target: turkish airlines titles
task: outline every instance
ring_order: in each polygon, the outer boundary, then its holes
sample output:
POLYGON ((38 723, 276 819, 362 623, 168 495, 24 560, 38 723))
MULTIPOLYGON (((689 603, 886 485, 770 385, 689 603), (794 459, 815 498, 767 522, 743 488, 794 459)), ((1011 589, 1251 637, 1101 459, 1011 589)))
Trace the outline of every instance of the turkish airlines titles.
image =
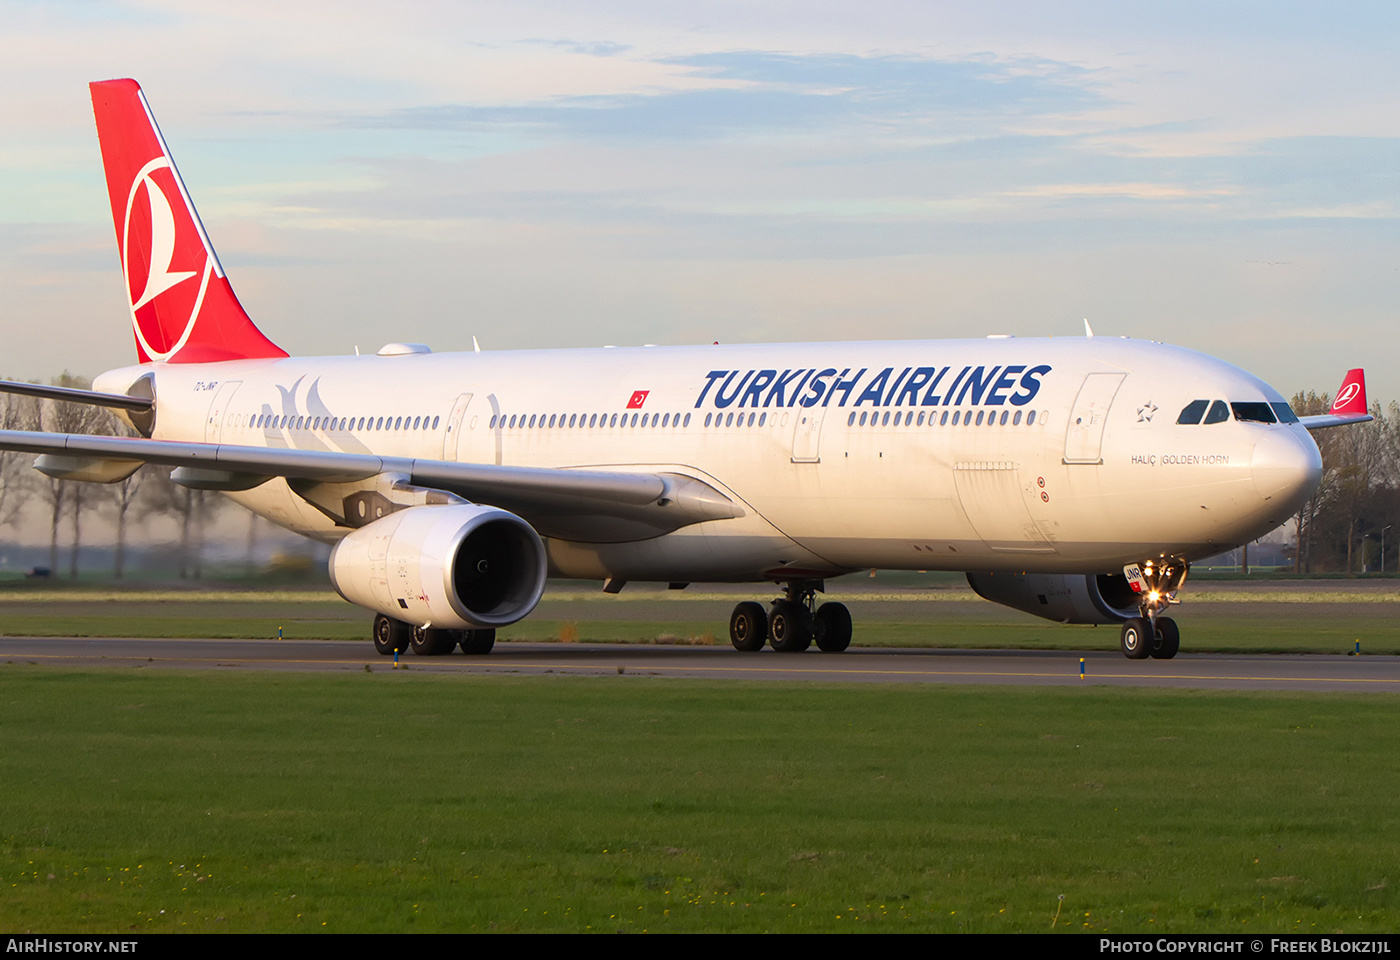
POLYGON ((840 395, 839 407, 846 407, 853 393, 857 396, 852 406, 957 406, 970 401, 972 405, 1021 406, 1033 400, 1042 386, 1040 378, 1051 372, 1052 366, 1043 364, 1031 367, 1023 365, 963 367, 949 382, 950 367, 906 367, 895 376, 895 367, 886 367, 867 379, 868 368, 862 368, 852 376, 850 368, 745 370, 710 370, 694 406, 700 408, 708 401, 716 408, 829 406, 834 396, 840 395))

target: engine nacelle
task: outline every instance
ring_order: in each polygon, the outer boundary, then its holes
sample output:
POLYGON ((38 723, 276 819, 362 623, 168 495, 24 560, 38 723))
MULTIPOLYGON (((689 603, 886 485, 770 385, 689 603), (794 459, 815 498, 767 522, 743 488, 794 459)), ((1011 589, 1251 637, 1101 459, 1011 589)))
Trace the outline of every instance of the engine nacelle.
POLYGON ((347 534, 333 549, 329 564, 332 583, 343 598, 354 604, 415 625, 446 629, 476 629, 504 627, 531 613, 543 593, 546 575, 546 554, 540 538, 525 520, 504 510, 471 504, 417 506, 399 510, 347 534))
POLYGON ((1139 615, 1137 597, 1123 574, 1094 574, 1082 575, 969 572, 966 577, 972 589, 984 599, 1051 620, 1073 624, 1116 624, 1139 615))

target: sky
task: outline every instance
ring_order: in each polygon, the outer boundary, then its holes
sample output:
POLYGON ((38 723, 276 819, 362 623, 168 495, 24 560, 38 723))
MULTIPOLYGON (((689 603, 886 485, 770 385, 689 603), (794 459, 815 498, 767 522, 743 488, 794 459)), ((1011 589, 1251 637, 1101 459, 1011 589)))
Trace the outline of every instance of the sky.
POLYGON ((607 345, 1081 335, 1086 317, 1098 335, 1156 338, 1218 356, 1263 377, 1283 393, 1335 391, 1347 367, 1366 365, 1372 400, 1400 399, 1400 6, 1376 3, 1122 3, 530 2, 0 2, 0 310, 1 376, 47 379, 65 370, 89 376, 135 359, 86 82, 128 75, 140 81, 233 286, 262 331, 294 355, 343 354, 405 339, 445 350, 607 345))

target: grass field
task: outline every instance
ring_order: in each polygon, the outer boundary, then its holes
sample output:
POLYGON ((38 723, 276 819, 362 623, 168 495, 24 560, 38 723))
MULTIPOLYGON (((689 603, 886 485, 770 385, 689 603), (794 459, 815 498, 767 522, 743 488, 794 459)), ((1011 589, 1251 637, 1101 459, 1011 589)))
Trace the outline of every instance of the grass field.
MULTIPOLYGON (((287 638, 368 639, 370 615, 323 590, 279 591, 218 590, 174 591, 36 587, 23 584, 0 588, 0 635, 44 636, 275 637, 280 626, 287 638)), ((1193 584, 1174 613, 1182 629, 1184 651, 1348 653, 1359 639, 1365 653, 1400 654, 1400 580, 1205 583, 1193 584)), ((1115 650, 1119 631, 1113 627, 1065 626, 982 601, 955 580, 938 581, 935 587, 909 585, 913 574, 876 581, 854 578, 833 582, 828 597, 849 603, 856 625, 856 646, 1115 650)), ((553 585, 531 617, 500 632, 500 639, 644 643, 665 642, 726 643, 729 613, 737 600, 767 596, 763 587, 692 588, 681 592, 632 585, 618 597, 572 585, 553 585)))
POLYGON ((0 931, 847 931, 1393 931, 1400 922, 1400 859, 1391 840, 1400 826, 1394 699, 1379 696, 1218 693, 1116 689, 754 684, 645 679, 454 677, 387 671, 350 675, 187 673, 122 669, 90 673, 0 664, 0 776, 4 797, 0 844, 0 931))

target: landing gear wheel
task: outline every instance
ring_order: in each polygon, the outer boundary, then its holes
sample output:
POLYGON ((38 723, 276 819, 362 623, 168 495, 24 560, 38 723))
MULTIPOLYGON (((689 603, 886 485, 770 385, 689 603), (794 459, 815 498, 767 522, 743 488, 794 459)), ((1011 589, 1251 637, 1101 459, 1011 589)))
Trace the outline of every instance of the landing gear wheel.
POLYGON ((731 642, 735 649, 744 652, 752 652, 761 650, 767 637, 768 629, 768 620, 762 605, 756 602, 743 602, 736 605, 731 615, 730 628, 731 642))
POLYGON ((406 651, 409 647, 411 641, 412 627, 408 624, 380 614, 375 617, 373 629, 373 639, 376 651, 380 654, 387 656, 406 651))
POLYGON ((804 604, 788 600, 779 600, 774 602, 769 618, 769 643, 776 652, 792 653, 805 651, 811 644, 813 638, 811 615, 804 604))
POLYGON ((822 605, 817 609, 814 620, 813 631, 816 644, 822 652, 834 653, 844 651, 849 646, 853 631, 851 616, 846 606, 836 602, 830 602, 822 605))
POLYGON ((460 645, 464 654, 474 656, 487 654, 493 649, 496 633, 495 629, 460 630, 460 645))
POLYGON ((1152 657, 1158 659, 1173 659, 1179 650, 1180 638, 1179 628, 1174 620, 1168 617, 1158 617, 1156 620, 1157 638, 1150 651, 1152 657))
POLYGON ((1130 659, 1142 659, 1146 658, 1152 645, 1151 634, 1151 627, 1146 619, 1139 617, 1127 619, 1123 624, 1120 639, 1120 645, 1123 655, 1130 659))
POLYGON ((457 639, 453 631, 419 626, 414 626, 412 630, 410 645, 414 653, 421 656, 436 656, 451 653, 457 643, 457 639))

